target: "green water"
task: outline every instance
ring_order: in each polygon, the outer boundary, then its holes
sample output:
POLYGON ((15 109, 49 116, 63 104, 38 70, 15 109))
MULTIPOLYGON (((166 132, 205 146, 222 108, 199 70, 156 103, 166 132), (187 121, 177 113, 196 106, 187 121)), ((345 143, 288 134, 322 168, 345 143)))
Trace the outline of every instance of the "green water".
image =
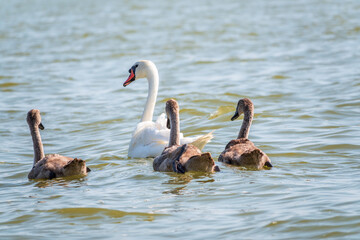
POLYGON ((93 239, 221 239, 360 239, 359 176, 360 164, 360 2, 355 0, 280 1, 187 1, 31 1, 0 1, 0 239, 82 238, 93 239), (253 100, 255 107, 255 116, 249 138, 270 157, 274 166, 271 170, 251 171, 218 163, 222 171, 215 174, 189 174, 181 175, 153 172, 151 159, 128 159, 127 150, 132 132, 140 119, 147 94, 147 80, 138 80, 126 88, 121 87, 132 64, 139 59, 149 59, 156 63, 161 78, 155 115, 162 113, 167 98, 177 98, 181 109, 181 128, 186 136, 205 134, 214 129, 215 138, 204 148, 216 159, 229 141, 237 136, 241 121, 230 122, 237 101, 245 96, 253 100), (86 177, 43 181, 28 181, 27 175, 32 166, 33 156, 31 139, 26 121, 26 112, 33 108, 41 109, 45 130, 41 132, 46 153, 55 153, 85 159, 93 171, 86 177))

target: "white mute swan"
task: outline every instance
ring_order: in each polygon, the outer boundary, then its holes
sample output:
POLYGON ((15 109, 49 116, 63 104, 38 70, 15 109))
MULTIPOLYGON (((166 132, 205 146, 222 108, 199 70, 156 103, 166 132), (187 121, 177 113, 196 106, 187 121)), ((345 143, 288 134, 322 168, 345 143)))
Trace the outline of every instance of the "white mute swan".
POLYGON ((259 169, 261 169, 265 166, 268 167, 272 167, 271 161, 267 155, 261 150, 254 145, 248 138, 250 128, 254 114, 254 107, 252 102, 249 98, 239 99, 235 114, 231 119, 232 121, 236 119, 244 112, 244 117, 240 131, 237 139, 230 141, 226 146, 224 151, 220 155, 218 159, 219 162, 223 162, 229 164, 259 169))
POLYGON ((215 165, 215 163, 209 152, 203 153, 196 147, 192 145, 188 144, 180 145, 179 135, 180 133, 179 107, 177 103, 173 98, 167 101, 165 110, 169 120, 170 126, 170 133, 169 146, 165 148, 161 154, 155 158, 153 164, 153 168, 155 171, 183 173, 191 171, 202 172, 209 172, 220 171, 219 167, 215 165))
MULTIPOLYGON (((142 78, 147 78, 148 82, 148 96, 142 117, 140 123, 138 123, 133 133, 128 152, 128 156, 135 158, 155 157, 161 154, 163 150, 168 144, 170 135, 170 131, 166 126, 166 119, 165 114, 161 114, 158 118, 156 122, 152 121, 157 95, 159 82, 159 78, 158 71, 154 63, 148 60, 140 60, 133 65, 129 70, 130 75, 123 85, 125 87, 135 80, 142 78)), ((184 137, 182 133, 180 133, 180 143, 183 144, 189 143, 196 146, 201 150, 213 137, 212 132, 199 137, 184 137)))
POLYGON ((41 120, 40 111, 36 109, 33 109, 28 112, 27 117, 27 122, 29 126, 33 141, 34 155, 34 162, 33 167, 28 176, 29 179, 50 179, 59 177, 63 177, 77 175, 87 175, 87 173, 91 171, 86 165, 85 161, 77 158, 72 158, 63 156, 56 154, 50 154, 45 156, 42 143, 40 134, 39 129, 43 130, 44 126, 42 125, 41 120))

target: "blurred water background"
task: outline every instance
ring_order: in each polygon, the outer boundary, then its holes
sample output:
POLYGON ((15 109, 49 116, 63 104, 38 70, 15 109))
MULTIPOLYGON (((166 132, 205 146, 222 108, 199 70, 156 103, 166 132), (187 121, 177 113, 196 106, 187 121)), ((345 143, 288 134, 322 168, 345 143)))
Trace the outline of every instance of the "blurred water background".
POLYGON ((356 0, 252 1, 212 0, 156 1, 75 1, 14 0, 0 2, 0 239, 78 238, 97 239, 168 239, 172 238, 205 239, 325 239, 360 239, 360 209, 359 205, 360 165, 360 2, 356 0), (181 128, 186 136, 204 134, 214 129, 215 138, 204 148, 217 159, 227 142, 237 136, 241 121, 230 121, 238 99, 248 97, 255 103, 255 116, 249 138, 271 157, 274 166, 272 170, 252 171, 219 163, 221 173, 180 175, 153 172, 151 159, 131 159, 126 156, 132 132, 140 119, 147 96, 147 80, 138 80, 126 88, 121 87, 132 64, 139 59, 150 59, 157 65, 160 75, 160 84, 155 117, 162 113, 167 99, 177 98, 181 109, 181 128), (32 166, 33 154, 31 139, 26 121, 26 112, 33 108, 41 109, 45 130, 41 132, 46 153, 54 153, 86 159, 93 171, 86 177, 79 179, 56 179, 45 181, 29 181, 26 177, 32 166))

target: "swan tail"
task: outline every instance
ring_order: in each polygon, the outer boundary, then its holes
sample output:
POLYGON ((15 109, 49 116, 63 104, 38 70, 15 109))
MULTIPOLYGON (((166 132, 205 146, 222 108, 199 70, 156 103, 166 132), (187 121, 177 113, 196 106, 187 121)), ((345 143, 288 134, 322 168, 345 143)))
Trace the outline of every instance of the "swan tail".
POLYGON ((205 172, 213 172, 214 170, 215 164, 213 158, 212 158, 210 153, 206 152, 208 153, 202 153, 201 155, 197 155, 192 157, 187 161, 185 165, 188 170, 188 171, 205 172))
POLYGON ((210 142, 211 139, 214 138, 213 133, 213 131, 212 131, 209 133, 199 137, 194 141, 189 144, 196 146, 198 149, 202 150, 207 143, 210 142))
POLYGON ((84 160, 76 158, 74 158, 74 159, 70 161, 65 165, 63 169, 65 170, 63 172, 64 176, 81 175, 79 174, 86 175, 87 171, 86 163, 84 160))

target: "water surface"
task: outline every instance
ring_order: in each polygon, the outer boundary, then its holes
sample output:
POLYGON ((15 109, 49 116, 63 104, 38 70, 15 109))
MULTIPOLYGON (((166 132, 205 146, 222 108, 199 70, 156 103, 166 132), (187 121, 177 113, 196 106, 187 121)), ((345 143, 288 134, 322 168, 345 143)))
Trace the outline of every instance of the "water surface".
POLYGON ((63 238, 165 239, 173 238, 206 239, 274 239, 343 238, 358 239, 360 235, 359 183, 360 127, 360 44, 360 4, 357 0, 330 1, 206 1, 77 1, 63 0, 54 2, 32 1, 1 1, 0 7, 0 238, 8 239, 63 238), (127 148, 133 130, 141 116, 147 93, 147 80, 138 80, 126 88, 121 87, 132 64, 138 59, 150 59, 156 63, 160 74, 160 86, 155 115, 162 113, 167 99, 176 98, 181 106, 181 128, 186 136, 204 134, 215 129, 213 141, 204 148, 217 158, 228 141, 236 137, 241 121, 230 122, 237 101, 246 96, 255 103, 255 117, 249 138, 268 154, 274 165, 272 170, 252 171, 219 163, 222 172, 214 174, 189 174, 181 175, 153 172, 151 159, 131 159, 127 157, 127 148), (86 159, 93 171, 87 177, 41 181, 27 181, 33 158, 31 137, 25 120, 27 111, 33 108, 41 109, 45 130, 41 132, 46 153, 54 153, 86 159))

